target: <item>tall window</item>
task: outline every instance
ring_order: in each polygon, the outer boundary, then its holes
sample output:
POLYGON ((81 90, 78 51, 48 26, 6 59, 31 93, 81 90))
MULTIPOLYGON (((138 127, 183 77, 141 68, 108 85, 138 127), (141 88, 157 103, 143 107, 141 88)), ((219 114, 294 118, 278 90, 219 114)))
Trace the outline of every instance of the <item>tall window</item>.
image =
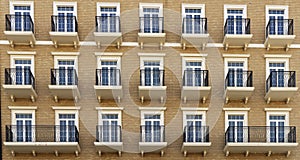
MULTIPOLYGON (((244 66, 244 62, 229 62, 227 63, 228 73, 228 82, 229 82, 228 86, 239 87, 243 87, 244 82, 243 73, 244 66)), ((246 78, 245 79, 246 81, 246 78)))
POLYGON ((161 116, 158 114, 145 114, 144 117, 144 126, 145 142, 162 142, 161 137, 162 136, 161 133, 161 116))
POLYGON ((269 118, 269 127, 270 125, 269 131, 270 137, 269 141, 272 142, 285 142, 285 122, 286 118, 285 115, 270 115, 269 118))
POLYGON ((100 130, 102 127, 102 132, 99 133, 103 135, 99 137, 103 139, 101 140, 104 142, 119 142, 120 138, 120 128, 119 114, 102 114, 101 117, 102 118, 101 120, 102 126, 100 126, 100 130))
POLYGON ((161 79, 160 62, 152 61, 145 61, 144 64, 144 85, 147 86, 161 86, 161 79))
POLYGON ((203 115, 199 114, 187 114, 185 118, 186 118, 186 122, 183 123, 186 123, 185 130, 185 141, 188 142, 202 142, 204 141, 204 137, 206 133, 205 132, 205 128, 203 128, 203 124, 202 119, 203 121, 203 115))
POLYGON ((247 18, 246 13, 246 6, 244 5, 225 5, 224 8, 224 14, 225 22, 224 20, 225 24, 227 20, 227 34, 241 34, 245 33, 245 25, 246 25, 244 21, 243 22, 243 18, 247 18))
POLYGON ((228 131, 229 137, 228 141, 231 142, 243 142, 244 140, 244 123, 245 119, 244 115, 228 115, 228 126, 229 130, 228 131))
POLYGON ((16 141, 19 142, 32 142, 33 140, 33 129, 32 131, 33 119, 32 114, 28 113, 17 113, 16 115, 15 113, 16 127, 16 141))
POLYGON ((11 20, 11 31, 31 31, 32 27, 33 27, 31 24, 31 19, 33 22, 33 18, 30 18, 34 16, 33 13, 33 2, 29 1, 28 2, 24 1, 23 2, 19 1, 19 2, 10 1, 10 14, 12 15, 11 20))
POLYGON ((100 32, 120 32, 120 28, 119 27, 120 21, 119 17, 120 13, 120 4, 118 3, 114 3, 101 2, 97 3, 97 15, 98 17, 96 19, 97 23, 97 27, 96 30, 100 32))
POLYGON ((31 84, 31 60, 29 59, 15 59, 14 62, 15 67, 16 71, 15 77, 15 81, 17 85, 27 85, 31 84))
POLYGON ((75 77, 75 73, 76 71, 74 70, 75 66, 75 61, 73 60, 58 60, 58 65, 59 73, 58 71, 59 77, 58 79, 57 77, 58 83, 56 84, 63 85, 74 85, 75 77))
POLYGON ((57 25, 54 27, 58 27, 56 29, 56 31, 61 32, 75 32, 76 21, 77 9, 77 3, 75 2, 54 2, 54 15, 57 16, 55 20, 56 20, 57 25))
POLYGON ((162 4, 158 5, 150 5, 140 4, 140 15, 141 31, 144 33, 162 33, 162 26, 163 22, 162 15, 162 4))
POLYGON ((272 84, 270 84, 274 87, 283 87, 288 85, 288 82, 285 82, 284 78, 285 64, 286 63, 280 62, 270 62, 269 64, 269 68, 271 76, 271 80, 272 84))
POLYGON ((203 86, 203 76, 201 71, 202 69, 202 62, 194 61, 195 62, 188 61, 184 63, 186 68, 184 75, 185 74, 184 81, 185 79, 185 85, 188 86, 203 86))
POLYGON ((206 17, 204 16, 205 14, 204 5, 188 4, 182 4, 183 9, 182 7, 183 26, 183 33, 192 34, 203 34, 205 31, 205 24, 206 26, 204 19, 200 19, 206 17))
POLYGON ((75 142, 76 138, 75 137, 76 132, 75 134, 75 114, 59 114, 59 141, 62 142, 75 142))
POLYGON ((118 81, 117 81, 120 75, 117 69, 117 61, 110 61, 106 60, 108 61, 101 61, 101 85, 106 85, 111 86, 120 85, 118 81))
POLYGON ((269 17, 269 25, 270 29, 269 34, 273 35, 275 34, 279 35, 283 35, 284 33, 284 15, 285 10, 270 10, 268 11, 269 17))

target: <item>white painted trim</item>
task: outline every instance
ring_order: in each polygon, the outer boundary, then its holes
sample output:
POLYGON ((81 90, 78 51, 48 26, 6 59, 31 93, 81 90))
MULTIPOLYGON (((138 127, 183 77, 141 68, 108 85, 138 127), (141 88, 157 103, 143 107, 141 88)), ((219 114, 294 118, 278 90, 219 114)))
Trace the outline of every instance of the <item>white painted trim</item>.
POLYGON ((292 108, 264 108, 264 111, 269 112, 276 111, 274 112, 281 111, 292 111, 292 108))
POLYGON ((16 125, 16 118, 15 114, 32 114, 32 125, 35 125, 35 110, 37 109, 22 109, 24 110, 20 109, 12 109, 11 112, 11 125, 16 125))
POLYGON ((208 54, 194 54, 184 53, 180 53, 180 56, 185 57, 207 57, 208 54))
POLYGON ((200 67, 201 67, 202 70, 205 70, 206 68, 206 58, 204 57, 182 57, 182 78, 184 74, 184 70, 185 71, 187 67, 186 66, 186 62, 200 62, 202 63, 200 67))
POLYGON ((32 1, 18 1, 10 0, 9 3, 10 1, 9 6, 10 10, 10 14, 14 14, 14 6, 30 6, 30 15, 33 22, 34 24, 34 18, 35 20, 34 15, 34 2, 32 1))
POLYGON ((269 118, 271 114, 272 115, 284 115, 285 117, 285 124, 283 125, 288 126, 289 126, 289 111, 281 111, 275 112, 271 111, 267 111, 266 114, 266 126, 269 126, 270 122, 269 118))
POLYGON ((55 110, 80 110, 81 107, 67 106, 52 106, 52 109, 55 110))
POLYGON ((203 111, 196 110, 198 111, 190 110, 185 110, 181 111, 183 112, 183 122, 182 120, 183 128, 182 127, 183 131, 186 125, 187 125, 187 121, 186 116, 189 115, 202 115, 202 121, 201 119, 202 123, 202 126, 206 126, 206 111, 202 110, 203 111))
POLYGON ((291 58, 292 56, 293 55, 281 54, 266 54, 265 53, 264 58, 291 58))
POLYGON ((181 107, 181 110, 184 111, 206 111, 209 109, 207 108, 202 108, 204 107, 200 108, 186 107, 181 107))
POLYGON ((95 52, 95 56, 121 56, 124 54, 121 52, 95 52))
POLYGON ((271 9, 272 10, 276 9, 280 10, 284 10, 285 11, 284 14, 284 19, 288 19, 289 16, 288 11, 289 13, 288 7, 289 9, 288 5, 266 5, 265 8, 265 25, 266 27, 269 21, 269 12, 267 12, 271 9))
POLYGON ((95 107, 96 110, 124 110, 124 107, 95 107))
POLYGON ((140 59, 140 69, 144 69, 144 62, 147 61, 159 61, 160 63, 159 69, 161 70, 164 69, 164 57, 162 56, 154 56, 156 57, 152 56, 148 57, 149 56, 141 56, 140 59))
POLYGON ((8 109, 13 110, 37 110, 37 106, 8 106, 8 109))
MULTIPOLYGON (((161 124, 159 125, 164 125, 164 110, 140 110, 141 116, 141 125, 145 125, 145 114, 160 114, 160 122, 161 124)), ((139 108, 141 108, 140 106, 139 108)))
POLYGON ((270 74, 269 63, 276 62, 274 63, 278 63, 282 62, 280 63, 285 63, 285 67, 284 65, 285 69, 283 70, 288 71, 289 71, 289 58, 282 58, 278 57, 276 58, 272 57, 274 58, 266 58, 266 79, 268 78, 270 74))
MULTIPOLYGON (((30 58, 31 62, 30 69, 34 77, 35 75, 35 59, 34 55, 30 54, 13 54, 11 55, 10 56, 10 67, 12 68, 16 68, 15 61, 16 60, 29 60, 30 58)), ((21 53, 20 51, 19 53, 21 53)))
POLYGON ((98 125, 103 125, 103 121, 102 114, 118 114, 118 125, 122 126, 122 110, 98 110, 98 125))
POLYGON ((224 78, 225 80, 228 73, 228 62, 242 62, 244 63, 243 70, 248 70, 248 58, 226 58, 225 56, 224 61, 224 78))
POLYGON ((107 56, 109 55, 105 56, 104 55, 102 56, 97 56, 97 69, 101 69, 102 68, 101 63, 101 61, 117 61, 117 66, 116 64, 117 69, 121 70, 121 56, 107 56))
POLYGON ((250 54, 223 54, 223 56, 222 54, 223 58, 249 58, 250 56, 250 54))
POLYGON ((146 110, 151 111, 161 111, 162 109, 162 111, 166 110, 166 107, 139 107, 139 110, 144 111, 148 111, 146 110))
POLYGON ((138 56, 144 56, 151 57, 155 57, 160 56, 158 57, 163 57, 167 54, 163 53, 138 53, 138 56))
POLYGON ((223 108, 224 111, 248 111, 251 109, 249 108, 223 108))
POLYGON ((58 60, 74 60, 74 66, 77 73, 78 75, 78 56, 68 56, 70 55, 66 56, 67 55, 63 56, 54 56, 54 68, 58 68, 58 60))
POLYGON ((230 9, 242 9, 243 11, 242 19, 243 18, 247 18, 247 5, 238 5, 228 4, 224 4, 224 25, 226 22, 226 20, 228 16, 227 14, 227 10, 230 9))
POLYGON ((100 6, 101 7, 116 7, 117 11, 115 12, 116 14, 116 16, 120 16, 120 3, 116 2, 97 2, 97 5, 96 10, 97 16, 101 16, 100 6))
POLYGON ((57 9, 58 6, 63 6, 74 7, 74 12, 73 10, 74 16, 76 16, 77 19, 77 2, 60 2, 54 1, 53 4, 53 15, 58 15, 57 12, 58 14, 57 9))
POLYGON ((12 55, 36 55, 36 52, 34 51, 7 51, 7 54, 12 55))
POLYGON ((182 15, 182 19, 184 18, 185 14, 185 9, 188 8, 197 9, 201 9, 201 14, 200 12, 201 18, 204 18, 205 16, 205 4, 196 4, 182 3, 182 9, 181 11, 182 15))
POLYGON ((139 3, 139 16, 142 17, 143 17, 143 8, 159 8, 159 17, 163 17, 163 3, 139 3))
MULTIPOLYGON (((54 109, 55 111, 55 125, 60 125, 59 120, 60 120, 59 118, 59 114, 75 114, 75 125, 77 126, 78 132, 79 130, 79 110, 81 108, 79 107, 71 107, 74 108, 79 108, 79 109, 70 109, 67 107, 57 107, 58 108, 66 108, 64 109, 54 109)), ((56 107, 52 107, 52 108, 56 108, 56 107)))
MULTIPOLYGON (((225 133, 229 125, 228 120, 228 115, 244 115, 244 126, 248 126, 248 111, 250 110, 225 110, 225 129, 224 127, 225 133)), ((223 110, 225 109, 224 107, 223 110)))
POLYGON ((80 54, 80 52, 51 52, 51 55, 56 56, 79 56, 80 54))

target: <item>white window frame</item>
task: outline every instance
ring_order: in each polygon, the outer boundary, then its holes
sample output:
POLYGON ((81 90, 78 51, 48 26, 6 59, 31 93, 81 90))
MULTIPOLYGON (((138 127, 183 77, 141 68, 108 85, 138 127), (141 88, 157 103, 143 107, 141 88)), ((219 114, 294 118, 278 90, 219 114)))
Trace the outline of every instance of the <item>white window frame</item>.
MULTIPOLYGON (((273 109, 273 110, 269 108, 265 108, 266 114, 266 126, 270 126, 270 116, 285 116, 284 125, 285 126, 289 126, 289 111, 291 111, 291 109, 288 109, 284 110, 284 107, 282 110, 278 109, 273 109)), ((287 140, 288 138, 288 132, 285 132, 284 139, 287 140)), ((267 133, 267 141, 270 142, 270 135, 271 134, 267 133)))
POLYGON ((206 126, 206 111, 197 111, 183 110, 183 131, 186 125, 187 125, 187 121, 186 116, 189 115, 202 115, 202 126, 206 126))
POLYGON ((57 7, 63 6, 68 7, 74 7, 74 11, 73 12, 74 16, 78 17, 77 16, 77 2, 60 2, 54 1, 53 4, 53 15, 58 15, 57 7))
POLYGON ((31 72, 33 75, 34 77, 35 73, 35 64, 34 66, 35 62, 34 59, 34 55, 10 55, 10 66, 11 68, 15 68, 16 67, 15 62, 15 60, 31 60, 31 69, 30 67, 31 72))
POLYGON ((163 3, 139 3, 139 15, 140 17, 144 17, 143 7, 144 8, 159 8, 158 18, 159 17, 163 17, 163 3))
POLYGON ((58 69, 59 66, 58 63, 59 60, 74 60, 74 69, 76 70, 77 76, 78 74, 78 56, 54 56, 54 68, 57 69, 58 69))
POLYGON ((100 110, 102 109, 98 110, 98 125, 103 125, 102 113, 103 114, 117 114, 118 116, 118 125, 122 126, 122 111, 120 110, 100 110))
POLYGON ((30 15, 33 22, 34 22, 34 2, 32 1, 9 1, 10 14, 14 14, 15 13, 14 6, 30 6, 30 15))
MULTIPOLYGON (((140 57, 140 70, 141 70, 145 69, 144 62, 151 61, 157 61, 155 62, 159 61, 160 63, 159 70, 163 70, 164 68, 164 58, 165 54, 161 54, 159 53, 157 54, 153 53, 155 54, 143 53, 138 53, 138 54, 140 57)), ((141 75, 142 79, 141 78, 141 82, 144 82, 145 84, 145 76, 143 75, 141 75)), ((160 79, 161 84, 162 83, 162 79, 160 79)))
POLYGON ((289 16, 288 11, 289 13, 288 7, 289 9, 288 5, 266 5, 265 8, 266 19, 265 26, 267 26, 269 21, 269 10, 284 10, 284 19, 288 19, 289 16))
POLYGON ((60 125, 59 113, 60 114, 75 114, 75 127, 76 125, 78 132, 79 130, 79 109, 72 107, 69 108, 71 109, 65 109, 67 108, 61 109, 58 108, 60 107, 55 107, 55 125, 60 125))
POLYGON ((187 69, 186 62, 201 62, 202 64, 201 66, 201 70, 205 70, 206 68, 206 58, 204 57, 182 57, 182 75, 183 75, 185 70, 187 69))
POLYGON ((120 3, 116 2, 97 2, 97 9, 96 7, 97 16, 101 16, 101 12, 100 8, 103 7, 116 7, 116 16, 120 16, 120 3))
POLYGON ((233 111, 225 110, 225 133, 226 131, 229 126, 229 121, 228 116, 231 115, 243 115, 244 117, 244 124, 242 125, 247 126, 248 126, 248 111, 241 111, 243 110, 237 111, 239 110, 233 111))
POLYGON ((121 72, 121 57, 119 56, 97 56, 97 69, 102 69, 101 62, 102 61, 116 61, 117 63, 116 68, 120 70, 121 72))
POLYGON ((247 5, 235 5, 225 4, 224 7, 224 26, 228 17, 227 11, 228 9, 232 9, 243 10, 242 18, 247 18, 247 5))
POLYGON ((243 69, 244 71, 248 70, 248 58, 224 58, 224 80, 225 80, 228 73, 228 68, 229 70, 228 63, 231 62, 243 62, 244 64, 243 69))
POLYGON ((182 19, 185 18, 186 15, 185 10, 186 9, 201 9, 200 17, 203 18, 205 18, 205 4, 194 4, 182 3, 182 11, 181 9, 182 13, 182 19))
POLYGON ((155 110, 157 111, 153 110, 154 111, 146 110, 142 110, 140 111, 141 115, 141 125, 145 125, 145 120, 146 122, 145 115, 147 114, 151 114, 155 115, 159 114, 160 116, 160 125, 164 125, 164 111, 162 110, 155 110))
POLYGON ((270 63, 285 63, 285 70, 283 71, 289 71, 289 58, 266 58, 266 78, 267 80, 270 74, 269 62, 270 63))

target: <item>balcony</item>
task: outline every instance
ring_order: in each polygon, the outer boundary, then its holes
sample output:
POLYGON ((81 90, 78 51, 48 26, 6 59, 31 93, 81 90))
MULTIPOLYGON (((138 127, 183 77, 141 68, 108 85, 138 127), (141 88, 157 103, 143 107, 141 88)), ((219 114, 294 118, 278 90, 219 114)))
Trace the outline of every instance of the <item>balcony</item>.
POLYGON ((292 126, 243 126, 241 127, 229 126, 225 134, 225 146, 224 151, 228 157, 230 153, 244 153, 246 157, 251 153, 265 153, 269 156, 274 153, 275 154, 286 154, 287 157, 291 154, 291 150, 295 150, 298 145, 296 142, 296 127, 292 126))
POLYGON ((266 81, 266 91, 265 100, 266 100, 268 104, 272 101, 284 101, 288 104, 292 96, 293 96, 297 93, 298 89, 298 87, 296 87, 296 72, 294 71, 272 71, 266 81))
POLYGON ((96 29, 94 33, 95 40, 97 44, 98 48, 99 48, 102 46, 106 46, 115 45, 119 49, 122 42, 122 34, 120 30, 120 17, 118 16, 96 16, 95 19, 96 25, 96 29))
POLYGON ((167 143, 165 140, 165 129, 163 125, 159 126, 160 125, 145 125, 147 126, 142 125, 140 128, 140 136, 139 149, 142 156, 144 156, 144 153, 150 153, 148 152, 155 153, 160 153, 161 156, 165 155, 164 154, 164 149, 167 145, 167 143))
POLYGON ((248 18, 237 18, 231 19, 233 18, 228 18, 224 26, 224 38, 223 43, 225 50, 228 50, 229 47, 236 48, 244 48, 244 50, 246 50, 253 36, 254 35, 250 34, 250 19, 248 18))
POLYGON ((96 128, 96 142, 94 142, 94 144, 98 152, 99 156, 103 153, 117 152, 120 157, 123 149, 122 134, 121 130, 121 126, 113 125, 97 125, 96 128))
POLYGON ((36 41, 34 33, 34 24, 30 15, 19 15, 7 14, 5 15, 6 23, 6 29, 4 32, 5 35, 9 42, 12 48, 15 44, 20 45, 29 45, 32 47, 35 45, 36 41))
POLYGON ((266 39, 264 44, 268 51, 271 48, 285 48, 285 49, 287 52, 290 47, 296 36, 293 32, 294 32, 293 25, 293 19, 270 19, 267 25, 266 30, 266 39))
POLYGON ((204 50, 209 39, 209 35, 207 31, 207 18, 183 18, 182 30, 181 41, 182 46, 185 51, 186 47, 201 47, 203 51, 204 50))
POLYGON ((70 99, 75 100, 76 103, 80 97, 79 89, 78 84, 78 80, 77 73, 75 69, 51 69, 51 85, 48 86, 51 92, 54 97, 55 102, 58 102, 59 99, 70 99))
POLYGON ((76 49, 79 44, 78 30, 78 26, 76 16, 58 16, 52 15, 51 18, 51 32, 49 32, 50 36, 51 39, 56 49, 59 45, 64 46, 74 46, 76 49))
POLYGON ((155 70, 145 69, 141 69, 140 72, 140 86, 138 86, 139 92, 139 96, 142 104, 144 101, 145 100, 160 100, 161 103, 163 103, 166 97, 166 92, 167 86, 164 86, 164 70, 155 70))
POLYGON ((166 35, 164 32, 164 18, 162 17, 140 17, 140 21, 139 19, 140 25, 140 30, 138 34, 138 41, 140 45, 141 49, 143 49, 145 43, 146 44, 150 44, 150 45, 159 43, 160 48, 161 50, 165 42, 166 36, 166 35))
POLYGON ((181 97, 181 100, 182 98, 185 104, 187 100, 198 100, 196 101, 202 100, 203 103, 205 103, 207 98, 209 95, 211 90, 211 86, 208 85, 209 78, 208 77, 208 70, 186 70, 184 71, 183 82, 181 97))
POLYGON ((96 69, 96 83, 94 86, 96 96, 100 104, 102 99, 116 99, 119 103, 123 94, 122 92, 121 77, 120 70, 118 69, 96 69))
POLYGON ((211 142, 209 142, 209 127, 207 126, 185 126, 183 136, 183 143, 181 151, 184 153, 184 157, 185 155, 186 157, 188 152, 193 153, 203 153, 203 157, 204 156, 206 155, 208 150, 211 145, 211 142))
POLYGON ((245 105, 246 104, 251 96, 255 88, 253 87, 252 80, 252 71, 233 70, 229 70, 226 77, 225 82, 225 102, 228 103, 230 99, 231 100, 244 100, 245 105))
POLYGON ((26 153, 26 154, 30 153, 34 156, 39 153, 54 153, 57 157, 61 153, 74 153, 77 157, 81 150, 79 144, 79 134, 78 130, 76 126, 70 126, 48 125, 6 125, 6 141, 4 142, 4 146, 11 151, 12 156, 19 154, 26 153))
POLYGON ((3 86, 4 89, 6 93, 10 95, 11 101, 14 102, 16 98, 26 98, 31 99, 32 102, 36 102, 35 101, 37 97, 37 93, 35 89, 35 79, 30 69, 10 68, 6 68, 5 71, 5 83, 3 86))

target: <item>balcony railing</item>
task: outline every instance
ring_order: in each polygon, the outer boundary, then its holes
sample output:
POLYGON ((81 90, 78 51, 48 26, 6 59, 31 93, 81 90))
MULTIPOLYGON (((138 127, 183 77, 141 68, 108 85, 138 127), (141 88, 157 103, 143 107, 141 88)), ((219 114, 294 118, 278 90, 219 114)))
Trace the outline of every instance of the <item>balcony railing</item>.
POLYGON ((117 125, 97 125, 96 128, 96 142, 122 142, 122 137, 121 126, 117 125))
POLYGON ((293 23, 293 19, 270 19, 266 27, 266 37, 267 39, 269 35, 292 35, 294 34, 293 23))
POLYGON ((186 70, 184 71, 183 82, 183 86, 190 86, 197 87, 204 86, 208 86, 208 70, 186 70))
POLYGON ((271 86, 272 87, 296 87, 296 72, 294 71, 271 71, 271 72, 267 80, 266 81, 266 92, 268 92, 271 86))
POLYGON ((225 144, 230 143, 249 143, 253 142, 258 143, 296 143, 296 127, 294 126, 243 126, 239 127, 235 126, 229 126, 225 134, 225 144))
POLYGON ((141 69, 140 72, 140 85, 143 86, 164 86, 164 70, 154 69, 153 70, 149 69, 141 69))
POLYGON ((120 86, 121 84, 121 77, 120 70, 118 69, 96 69, 96 83, 94 84, 101 86, 120 86))
POLYGON ((32 86, 35 90, 35 79, 30 69, 22 68, 23 69, 10 68, 6 68, 5 71, 5 84, 8 85, 32 85, 32 86))
POLYGON ((19 15, 7 14, 5 15, 6 23, 6 31, 32 31, 34 34, 34 25, 32 19, 30 15, 19 15))
POLYGON ((96 16, 95 18, 96 28, 96 32, 114 32, 112 33, 120 32, 120 17, 118 16, 96 16))
POLYGON ((78 80, 77 73, 75 69, 51 69, 51 85, 78 85, 78 80))
POLYGON ((225 25, 224 26, 224 37, 227 34, 233 34, 237 35, 246 34, 250 34, 250 19, 248 18, 228 18, 226 21, 225 25))
POLYGON ((209 127, 207 126, 185 126, 183 136, 183 142, 209 142, 209 127))
POLYGON ((159 126, 160 125, 144 125, 140 126, 140 142, 165 142, 165 129, 163 125, 159 126))
POLYGON ((51 31, 54 32, 78 32, 78 25, 77 21, 76 16, 60 16, 52 15, 51 18, 51 31))
POLYGON ((140 33, 164 33, 164 17, 141 17, 139 18, 140 20, 139 19, 140 26, 140 33))
POLYGON ((229 70, 226 77, 225 82, 225 88, 230 87, 253 87, 252 78, 252 71, 233 70, 229 70))
POLYGON ((187 34, 207 34, 207 18, 183 18, 182 31, 182 33, 187 34))
POLYGON ((73 125, 68 125, 64 126, 58 125, 6 125, 6 142, 79 142, 79 133, 77 127, 73 125))

